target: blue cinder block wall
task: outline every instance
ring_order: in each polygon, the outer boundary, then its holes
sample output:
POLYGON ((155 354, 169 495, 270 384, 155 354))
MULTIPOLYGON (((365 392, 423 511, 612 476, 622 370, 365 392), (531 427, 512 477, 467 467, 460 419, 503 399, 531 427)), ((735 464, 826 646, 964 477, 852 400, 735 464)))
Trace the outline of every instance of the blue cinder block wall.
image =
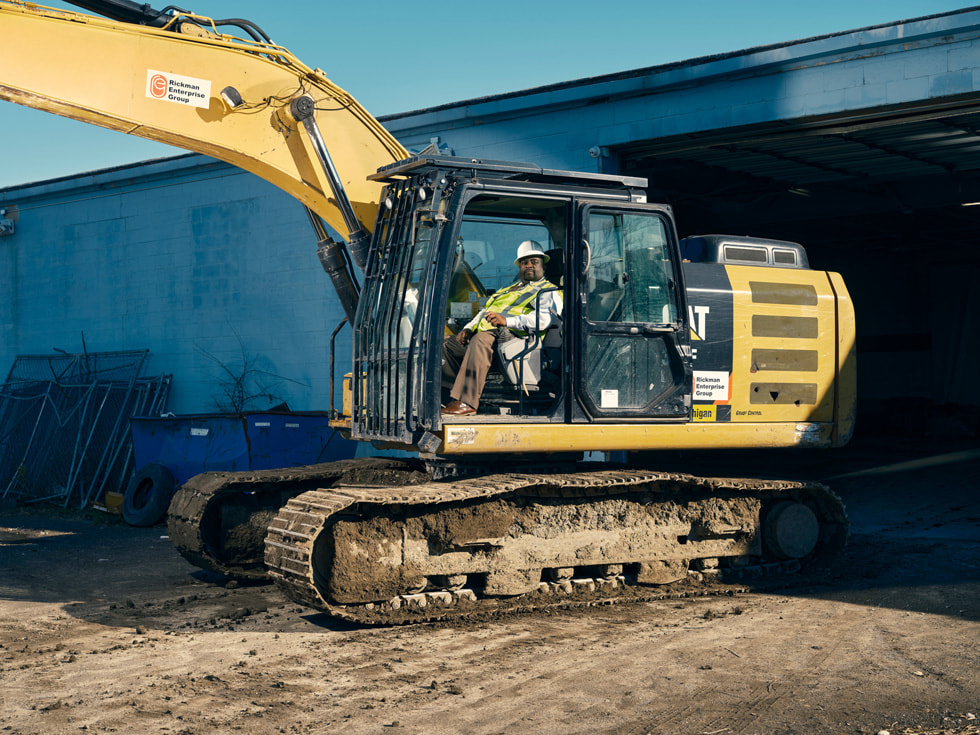
MULTIPOLYGON (((147 374, 175 374, 170 408, 177 412, 201 412, 227 407, 224 394, 231 376, 254 370, 248 392, 259 394, 246 408, 263 409, 283 401, 295 410, 319 410, 329 408, 329 336, 344 316, 317 259, 314 235, 301 204, 263 180, 206 157, 192 155, 7 190, 8 217, 15 218, 16 234, 0 238, 0 367, 4 374, 17 354, 46 354, 57 348, 75 352, 87 351, 150 348, 147 374)), ((349 362, 350 329, 339 337, 342 362, 349 362)))

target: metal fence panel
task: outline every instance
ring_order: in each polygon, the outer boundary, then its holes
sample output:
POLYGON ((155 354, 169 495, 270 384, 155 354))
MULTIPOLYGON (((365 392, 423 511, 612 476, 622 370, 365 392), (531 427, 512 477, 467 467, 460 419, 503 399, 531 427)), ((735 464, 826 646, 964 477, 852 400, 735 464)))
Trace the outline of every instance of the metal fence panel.
POLYGON ((0 497, 22 503, 47 501, 83 507, 102 498, 107 490, 122 490, 132 471, 132 440, 129 424, 130 416, 159 414, 166 409, 172 376, 140 377, 148 350, 17 357, 0 394, 0 497))

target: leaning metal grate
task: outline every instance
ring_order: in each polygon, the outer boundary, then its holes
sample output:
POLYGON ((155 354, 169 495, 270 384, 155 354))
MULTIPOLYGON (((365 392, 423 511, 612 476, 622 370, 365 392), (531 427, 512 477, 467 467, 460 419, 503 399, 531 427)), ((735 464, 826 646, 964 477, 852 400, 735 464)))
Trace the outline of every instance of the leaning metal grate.
POLYGON ((0 392, 0 498, 24 504, 44 501, 84 507, 102 498, 107 490, 123 488, 132 470, 132 441, 128 418, 135 415, 154 415, 166 410, 172 376, 140 377, 148 350, 98 353, 18 356, 0 392))

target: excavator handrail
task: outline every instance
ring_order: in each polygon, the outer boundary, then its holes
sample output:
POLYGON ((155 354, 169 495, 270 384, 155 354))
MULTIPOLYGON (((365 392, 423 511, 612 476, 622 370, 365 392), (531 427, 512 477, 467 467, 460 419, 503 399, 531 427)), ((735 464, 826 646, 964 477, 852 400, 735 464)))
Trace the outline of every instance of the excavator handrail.
POLYGON ((307 95, 313 102, 315 122, 323 132, 339 181, 363 230, 373 229, 382 185, 366 178, 379 168, 409 156, 399 142, 348 93, 279 45, 219 33, 207 17, 178 11, 164 29, 36 5, 18 0, 0 0, 0 24, 4 39, 0 47, 0 99, 205 154, 254 173, 295 197, 345 238, 351 233, 311 139, 290 114, 290 102, 307 95))

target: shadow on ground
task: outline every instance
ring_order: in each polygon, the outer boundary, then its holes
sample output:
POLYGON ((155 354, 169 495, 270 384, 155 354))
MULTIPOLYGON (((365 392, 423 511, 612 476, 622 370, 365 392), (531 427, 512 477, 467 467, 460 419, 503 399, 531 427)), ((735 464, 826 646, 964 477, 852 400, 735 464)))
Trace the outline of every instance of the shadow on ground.
MULTIPOLYGON (((670 453, 644 456, 645 464, 663 469, 698 473, 822 480, 843 498, 852 522, 851 540, 842 562, 824 583, 779 592, 980 620, 980 450, 974 444, 926 444, 920 441, 857 441, 844 449, 827 452, 670 453)), ((228 628, 245 619, 261 627, 304 626, 308 629, 351 630, 353 626, 286 601, 272 585, 240 583, 196 570, 179 555, 168 541, 166 527, 132 528, 111 516, 34 507, 0 513, 0 596, 1 600, 61 604, 74 616, 102 624, 128 626, 157 624, 198 628, 228 628)))

